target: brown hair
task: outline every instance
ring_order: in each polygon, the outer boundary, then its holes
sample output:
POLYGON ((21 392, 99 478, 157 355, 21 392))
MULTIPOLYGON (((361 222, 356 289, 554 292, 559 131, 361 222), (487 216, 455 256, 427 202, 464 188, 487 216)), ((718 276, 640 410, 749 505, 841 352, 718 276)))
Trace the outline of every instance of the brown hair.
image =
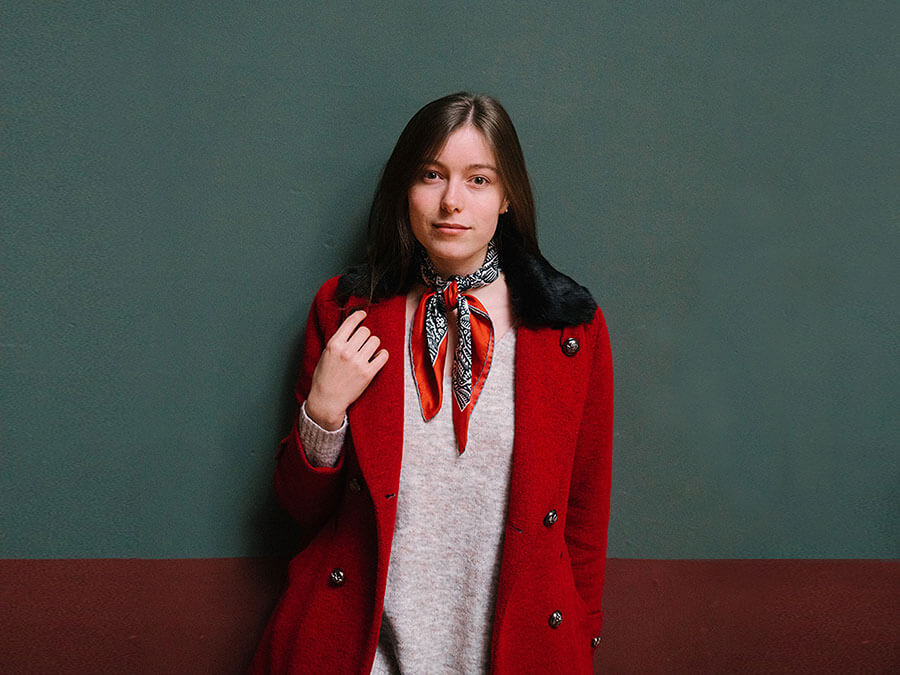
POLYGON ((408 291, 417 275, 416 241, 411 231, 408 213, 408 190, 426 162, 438 154, 449 136, 460 127, 471 125, 481 131, 495 154, 499 176, 509 203, 509 210, 499 216, 497 243, 502 263, 505 248, 518 249, 541 258, 537 241, 533 197, 523 155, 515 129, 507 113, 497 100, 489 96, 460 92, 432 101, 419 110, 409 121, 400 136, 383 170, 369 213, 365 269, 343 280, 347 292, 373 301, 408 291))

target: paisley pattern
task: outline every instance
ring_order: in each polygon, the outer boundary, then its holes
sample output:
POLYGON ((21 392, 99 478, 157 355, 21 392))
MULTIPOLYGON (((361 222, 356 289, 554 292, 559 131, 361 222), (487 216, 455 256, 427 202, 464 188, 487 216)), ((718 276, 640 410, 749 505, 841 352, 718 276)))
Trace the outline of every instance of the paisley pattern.
POLYGON ((430 290, 425 293, 417 310, 410 348, 424 419, 430 420, 440 408, 444 361, 447 349, 448 323, 447 315, 456 308, 458 335, 451 373, 454 402, 454 420, 460 453, 464 450, 469 415, 488 372, 493 348, 493 327, 488 313, 480 302, 465 291, 491 284, 500 276, 499 256, 492 240, 488 247, 484 262, 479 269, 468 275, 442 278, 426 255, 422 257, 421 272, 423 280, 430 290), (423 352, 427 352, 427 364, 423 362, 423 352))

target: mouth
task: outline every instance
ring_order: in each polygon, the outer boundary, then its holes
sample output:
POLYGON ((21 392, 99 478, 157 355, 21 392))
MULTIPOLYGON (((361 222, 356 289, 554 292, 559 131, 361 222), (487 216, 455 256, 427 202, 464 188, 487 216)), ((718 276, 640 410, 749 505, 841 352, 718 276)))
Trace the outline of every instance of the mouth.
POLYGON ((433 227, 439 230, 444 231, 463 231, 471 229, 461 224, 446 222, 433 223, 433 227))

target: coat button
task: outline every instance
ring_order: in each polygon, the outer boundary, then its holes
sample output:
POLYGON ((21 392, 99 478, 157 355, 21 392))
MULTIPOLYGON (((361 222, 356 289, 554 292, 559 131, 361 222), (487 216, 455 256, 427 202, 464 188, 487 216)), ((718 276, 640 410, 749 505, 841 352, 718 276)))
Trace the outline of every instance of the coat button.
POLYGON ((345 576, 343 570, 336 568, 331 572, 329 580, 329 584, 334 587, 338 587, 342 586, 345 582, 345 576))
POLYGON ((595 648, 599 646, 601 642, 601 640, 600 636, 597 636, 592 638, 591 643, 591 648, 595 648))
POLYGON ((355 494, 361 492, 361 485, 358 479, 354 477, 350 480, 348 484, 348 488, 350 492, 355 494))
POLYGON ((558 514, 556 510, 550 510, 546 515, 542 523, 548 528, 553 526, 557 522, 558 518, 558 514))
POLYGON ((570 337, 565 340, 562 345, 563 352, 568 356, 574 356, 580 350, 580 345, 577 339, 573 337, 570 337))
POLYGON ((548 619, 548 623, 551 628, 554 629, 558 628, 562 622, 562 613, 557 610, 552 613, 548 619))

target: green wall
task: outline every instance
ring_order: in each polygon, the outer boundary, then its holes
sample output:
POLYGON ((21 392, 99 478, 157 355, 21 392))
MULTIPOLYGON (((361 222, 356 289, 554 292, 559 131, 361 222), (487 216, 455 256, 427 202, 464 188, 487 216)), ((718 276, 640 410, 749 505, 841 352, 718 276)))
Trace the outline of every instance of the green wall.
POLYGON ((408 117, 426 101, 463 88, 499 96, 517 124, 536 189, 543 247, 551 261, 592 289, 610 323, 617 374, 615 469, 610 555, 627 557, 898 557, 898 230, 898 118, 900 5, 894 2, 464 3, 303 3, 258 1, 205 3, 8 3, 2 15, 2 199, 0 555, 7 557, 208 557, 287 551, 292 533, 272 501, 270 482, 274 451, 292 413, 291 391, 308 303, 319 284, 357 258, 367 205, 381 166, 408 117))

